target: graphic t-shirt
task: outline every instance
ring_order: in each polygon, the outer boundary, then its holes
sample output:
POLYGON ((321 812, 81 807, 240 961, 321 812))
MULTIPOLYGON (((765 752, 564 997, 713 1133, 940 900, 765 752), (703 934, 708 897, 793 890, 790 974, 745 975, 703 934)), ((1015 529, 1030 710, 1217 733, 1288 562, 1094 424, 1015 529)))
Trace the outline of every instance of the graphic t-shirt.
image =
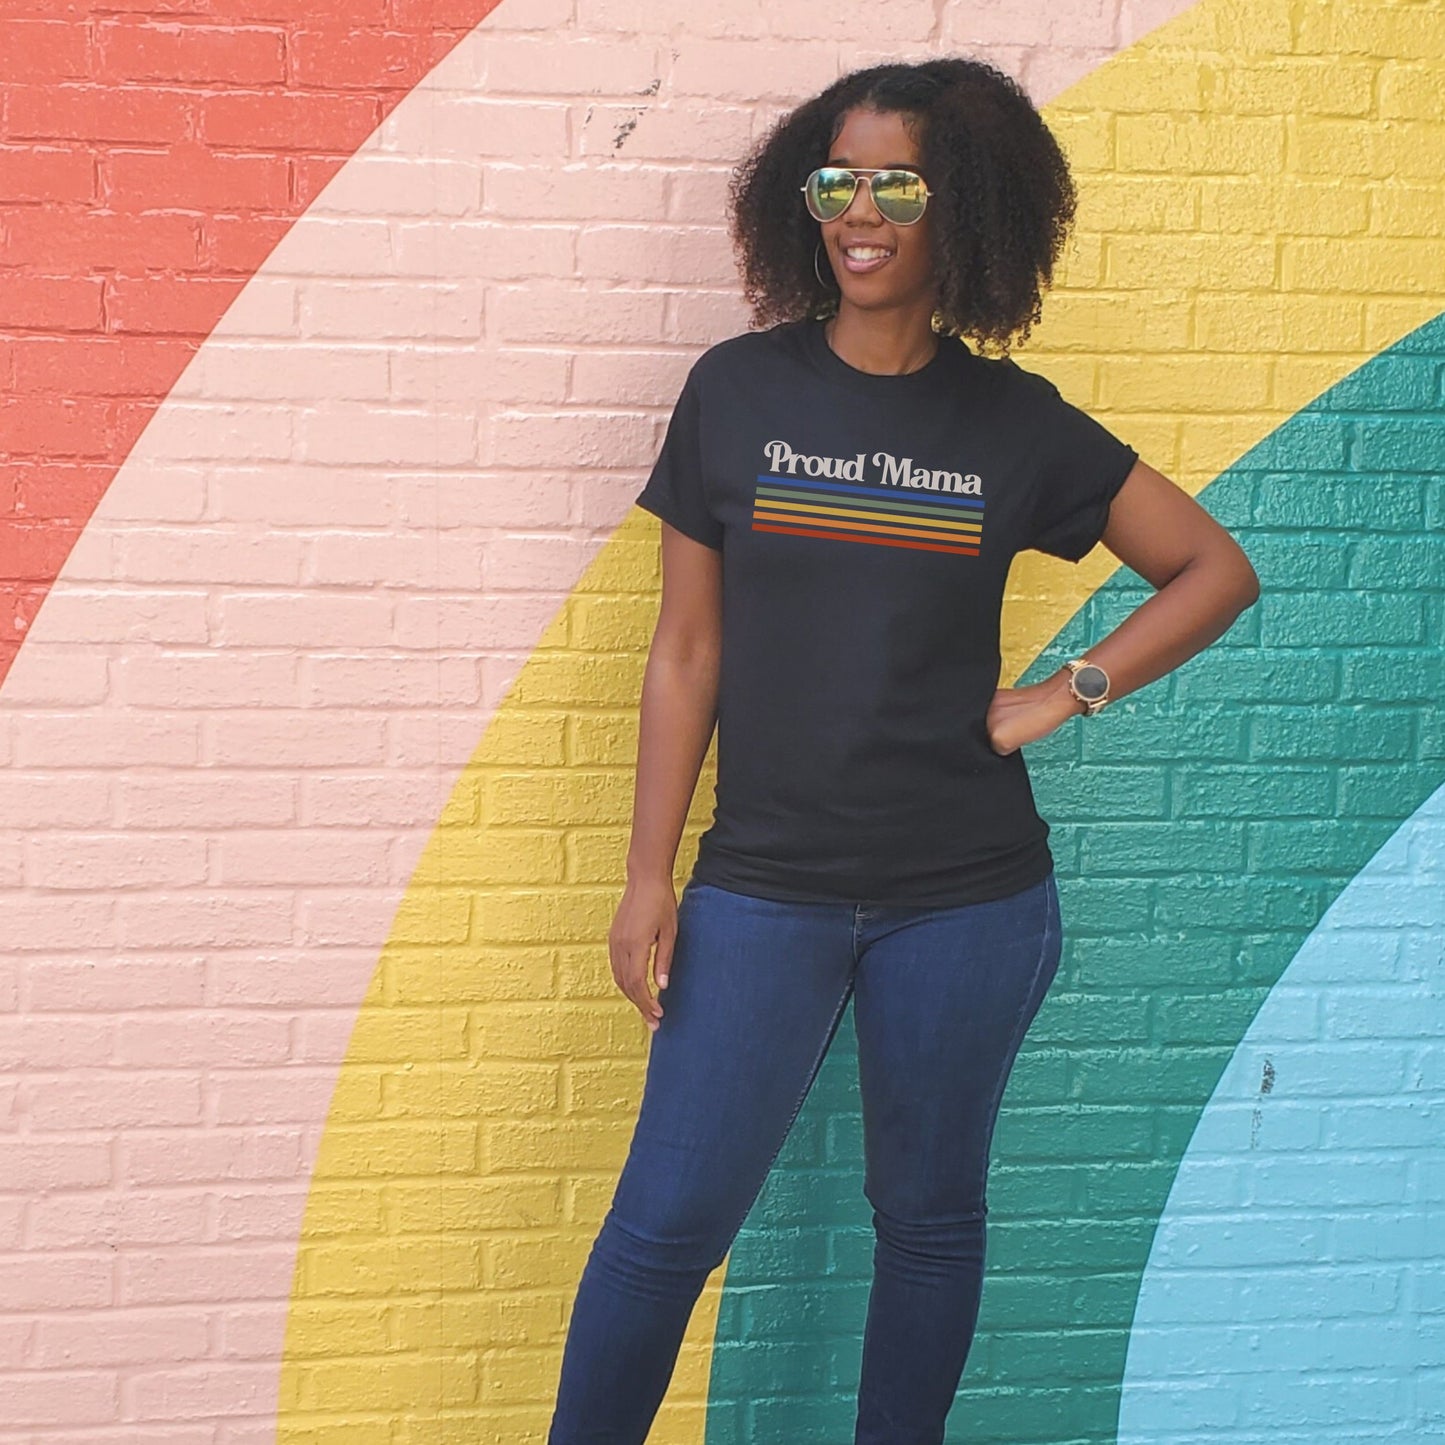
POLYGON ((1000 680, 1000 616, 1005 582, 1015 553, 1034 548, 1076 562, 1093 548, 1137 453, 1040 377, 1011 361, 980 357, 957 338, 943 338, 927 366, 902 376, 864 373, 834 353, 817 319, 742 333, 712 346, 692 364, 638 505, 721 554, 723 611, 715 805, 692 876, 733 891, 780 900, 948 906, 1003 897, 1040 881, 1053 866, 1046 823, 1036 809, 1022 750, 1000 757, 989 744, 985 714, 1000 680))

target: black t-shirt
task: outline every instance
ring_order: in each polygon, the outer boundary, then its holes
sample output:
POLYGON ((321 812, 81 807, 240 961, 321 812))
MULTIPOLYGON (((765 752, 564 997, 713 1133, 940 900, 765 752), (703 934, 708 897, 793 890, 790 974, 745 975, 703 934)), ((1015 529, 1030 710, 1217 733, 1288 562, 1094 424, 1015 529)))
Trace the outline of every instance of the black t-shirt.
POLYGON ((692 876, 734 891, 780 900, 949 905, 999 898, 1039 882, 1053 866, 1046 823, 1037 813, 1022 751, 999 757, 989 744, 985 716, 1000 676, 999 626, 1004 584, 1015 553, 1032 547, 1076 562, 1094 547, 1137 452, 1059 394, 1051 382, 1011 361, 979 357, 957 338, 943 338, 932 361, 912 374, 875 376, 852 367, 832 350, 817 319, 742 333, 712 346, 692 364, 639 505, 723 555, 723 613, 715 810, 692 876))

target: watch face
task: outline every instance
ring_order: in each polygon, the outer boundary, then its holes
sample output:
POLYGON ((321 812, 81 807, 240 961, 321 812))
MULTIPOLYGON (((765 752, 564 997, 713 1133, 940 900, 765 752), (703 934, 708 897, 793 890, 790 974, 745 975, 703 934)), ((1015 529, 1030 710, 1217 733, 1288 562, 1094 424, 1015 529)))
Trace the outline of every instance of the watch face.
POLYGON ((1078 669, 1074 674, 1074 686, 1077 693, 1087 701, 1096 701, 1105 696, 1108 688, 1108 679, 1102 668, 1091 664, 1078 669))

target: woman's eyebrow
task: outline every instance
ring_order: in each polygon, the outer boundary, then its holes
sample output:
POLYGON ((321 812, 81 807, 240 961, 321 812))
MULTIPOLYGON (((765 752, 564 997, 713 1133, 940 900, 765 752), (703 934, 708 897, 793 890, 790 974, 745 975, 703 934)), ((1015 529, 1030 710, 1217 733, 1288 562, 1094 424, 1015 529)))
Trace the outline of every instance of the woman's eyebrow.
MULTIPOLYGON (((910 161, 897 161, 887 163, 877 169, 915 169, 918 163, 910 161)), ((854 164, 845 157, 830 158, 827 164, 847 167, 854 164)))

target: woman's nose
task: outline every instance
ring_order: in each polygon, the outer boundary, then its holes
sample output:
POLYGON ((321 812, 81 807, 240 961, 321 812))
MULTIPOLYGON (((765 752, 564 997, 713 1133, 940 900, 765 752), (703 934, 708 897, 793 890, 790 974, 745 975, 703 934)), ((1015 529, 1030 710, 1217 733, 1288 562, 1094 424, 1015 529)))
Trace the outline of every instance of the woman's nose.
POLYGON ((870 183, 868 177, 860 177, 856 186, 854 194, 840 219, 846 219, 855 207, 862 203, 862 215, 864 219, 872 219, 877 217, 876 207, 873 200, 870 183))

